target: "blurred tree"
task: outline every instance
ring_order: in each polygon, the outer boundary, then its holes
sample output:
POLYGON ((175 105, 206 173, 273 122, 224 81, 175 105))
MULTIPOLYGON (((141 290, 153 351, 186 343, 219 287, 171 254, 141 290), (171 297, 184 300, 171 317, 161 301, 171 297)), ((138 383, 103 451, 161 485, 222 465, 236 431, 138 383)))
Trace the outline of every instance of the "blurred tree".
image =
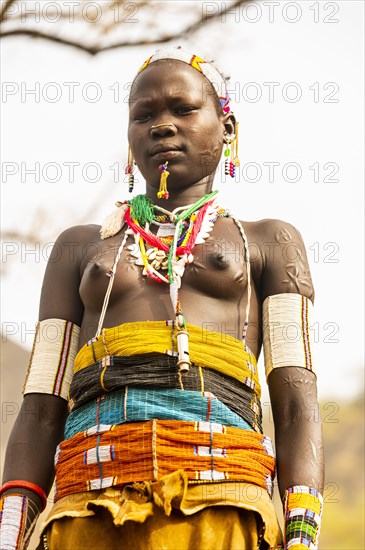
MULTIPOLYGON (((160 44, 179 39, 183 40, 196 31, 212 22, 223 22, 229 18, 239 20, 239 11, 244 4, 247 10, 252 0, 219 1, 211 2, 193 0, 189 1, 173 0, 138 0, 133 2, 125 0, 70 1, 62 0, 57 1, 1 0, 0 20, 1 26, 0 37, 27 36, 34 39, 50 41, 59 45, 72 47, 91 55, 123 47, 160 44)), ((4 231, 1 235, 3 241, 22 242, 32 245, 44 241, 46 229, 48 237, 52 231, 56 236, 60 229, 53 226, 55 221, 49 219, 43 210, 36 212, 32 229, 22 231, 17 228, 11 231, 4 231)), ((219 36, 224 42, 224 35, 220 30, 219 36)))
POLYGON ((80 1, 36 2, 13 0, 5 0, 0 15, 1 29, 0 38, 23 35, 50 41, 79 49, 92 55, 109 50, 130 46, 166 43, 174 39, 183 38, 210 22, 219 18, 223 21, 227 15, 234 16, 243 4, 252 2, 252 0, 244 0, 221 2, 194 1, 186 2, 170 0, 140 0, 133 2, 123 0, 90 2, 86 0, 80 1), (169 21, 168 28, 164 22, 169 21), (163 22, 160 16, 163 12, 163 22))

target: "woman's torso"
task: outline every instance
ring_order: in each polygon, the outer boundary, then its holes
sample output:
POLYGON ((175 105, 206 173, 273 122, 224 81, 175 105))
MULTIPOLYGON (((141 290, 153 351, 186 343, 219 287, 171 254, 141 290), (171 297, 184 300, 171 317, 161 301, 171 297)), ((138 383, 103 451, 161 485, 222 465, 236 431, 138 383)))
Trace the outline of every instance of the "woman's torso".
MULTIPOLYGON (((194 258, 193 262, 186 266, 179 293, 183 312, 187 322, 211 331, 227 334, 238 339, 242 338, 248 294, 248 278, 243 240, 238 228, 231 218, 218 218, 208 239, 202 244, 196 245, 192 251, 194 258)), ((128 248, 134 241, 133 237, 129 237, 119 260, 105 317, 103 327, 112 327, 127 322, 161 320, 173 319, 174 315, 170 299, 169 284, 159 283, 142 274, 142 267, 136 264, 136 259, 128 248)), ((96 228, 94 239, 83 247, 83 255, 80 267, 81 274, 80 294, 84 307, 84 314, 81 327, 80 347, 95 335, 109 280, 108 273, 113 266, 118 249, 122 241, 126 225, 118 234, 102 241, 96 228)), ((261 340, 260 316, 255 278, 257 258, 253 258, 251 269, 251 303, 247 344, 257 357, 261 340)), ((249 240, 253 237, 254 224, 243 224, 249 240)))

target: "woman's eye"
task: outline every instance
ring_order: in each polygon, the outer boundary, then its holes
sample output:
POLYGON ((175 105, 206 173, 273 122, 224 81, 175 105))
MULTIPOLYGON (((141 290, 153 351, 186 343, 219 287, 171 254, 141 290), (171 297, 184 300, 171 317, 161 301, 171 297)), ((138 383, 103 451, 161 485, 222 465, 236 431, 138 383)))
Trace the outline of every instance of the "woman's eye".
POLYGON ((150 113, 142 113, 144 114, 139 114, 135 116, 135 120, 138 122, 142 122, 147 121, 152 117, 152 114, 150 113))
POLYGON ((180 107, 176 110, 178 114, 189 114, 191 112, 196 110, 196 107, 189 105, 190 106, 186 106, 180 107))

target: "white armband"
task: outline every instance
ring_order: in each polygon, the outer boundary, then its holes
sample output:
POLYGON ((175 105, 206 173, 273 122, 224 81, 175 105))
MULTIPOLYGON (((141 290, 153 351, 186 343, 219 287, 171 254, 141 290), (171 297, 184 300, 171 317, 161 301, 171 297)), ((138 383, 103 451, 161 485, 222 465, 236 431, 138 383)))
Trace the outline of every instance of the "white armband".
POLYGON ((48 319, 38 323, 36 331, 28 369, 23 390, 23 395, 31 393, 44 393, 59 396, 67 401, 70 386, 73 376, 74 362, 78 349, 78 345, 80 329, 77 325, 71 322, 60 319, 48 319))
POLYGON ((312 351, 310 341, 310 328, 313 324, 311 319, 313 307, 312 302, 306 297, 299 294, 289 293, 268 296, 265 300, 263 306, 263 339, 265 366, 266 378, 274 368, 293 366, 313 370, 312 359, 312 351))

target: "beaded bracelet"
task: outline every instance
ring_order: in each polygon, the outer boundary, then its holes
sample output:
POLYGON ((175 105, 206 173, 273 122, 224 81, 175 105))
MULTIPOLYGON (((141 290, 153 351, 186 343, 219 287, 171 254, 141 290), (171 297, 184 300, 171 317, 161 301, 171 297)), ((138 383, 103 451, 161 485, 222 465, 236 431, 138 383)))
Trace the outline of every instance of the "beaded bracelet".
POLYGON ((42 508, 41 512, 46 508, 47 502, 47 495, 43 489, 39 486, 31 482, 23 480, 12 480, 3 484, 3 485, 0 489, 0 496, 9 489, 14 488, 22 488, 30 490, 39 496, 42 502, 42 508))
POLYGON ((14 494, 1 498, 0 505, 0 532, 1 548, 12 550, 19 550, 28 547, 24 540, 24 536, 26 532, 26 528, 28 507, 28 497, 24 495, 14 494))
POLYGON ((323 499, 320 493, 316 489, 299 485, 290 487, 285 491, 285 507, 284 511, 285 529, 285 549, 300 550, 304 549, 317 550, 323 506, 323 499))

